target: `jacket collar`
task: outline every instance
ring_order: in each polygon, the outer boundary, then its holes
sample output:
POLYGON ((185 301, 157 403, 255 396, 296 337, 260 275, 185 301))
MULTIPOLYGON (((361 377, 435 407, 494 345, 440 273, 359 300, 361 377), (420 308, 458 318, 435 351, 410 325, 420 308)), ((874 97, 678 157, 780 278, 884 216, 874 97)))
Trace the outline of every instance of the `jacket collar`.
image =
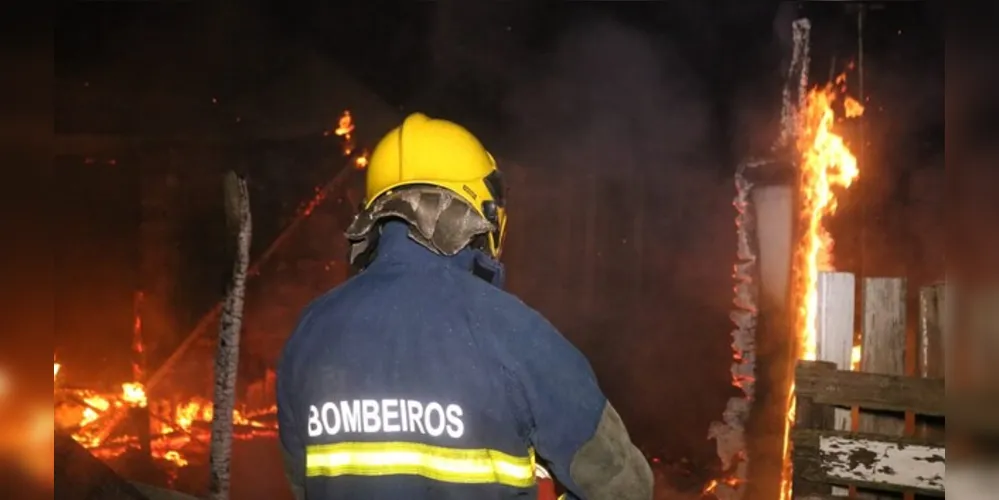
POLYGON ((505 274, 503 265, 481 251, 466 247, 453 256, 446 256, 437 254, 415 241, 409 236, 410 228, 406 223, 398 221, 390 221, 382 224, 376 248, 376 254, 372 263, 373 267, 383 264, 396 263, 417 265, 422 267, 431 266, 442 266, 464 270, 472 273, 498 287, 503 288, 505 274))

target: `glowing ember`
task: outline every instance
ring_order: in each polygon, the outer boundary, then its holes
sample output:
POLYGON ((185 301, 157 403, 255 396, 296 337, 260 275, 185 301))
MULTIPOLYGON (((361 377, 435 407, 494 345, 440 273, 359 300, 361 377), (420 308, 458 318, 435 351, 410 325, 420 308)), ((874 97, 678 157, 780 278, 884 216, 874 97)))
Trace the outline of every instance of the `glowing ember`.
POLYGON ((166 460, 173 463, 179 467, 184 467, 188 465, 188 461, 177 451, 172 450, 165 453, 163 457, 166 460))
POLYGON ((350 110, 345 110, 339 119, 337 128, 334 130, 334 134, 340 137, 342 137, 345 143, 344 150, 344 155, 350 155, 354 148, 353 137, 353 132, 355 128, 350 110))
POLYGON ((740 482, 738 478, 732 477, 720 479, 714 479, 708 482, 706 486, 702 490, 701 495, 711 495, 715 493, 719 485, 725 485, 734 488, 738 486, 740 482))
POLYGON ((363 151, 362 153, 355 158, 354 163, 355 169, 362 170, 367 167, 368 161, 368 155, 367 151, 363 151))
MULTIPOLYGON (((799 164, 800 215, 803 222, 803 233, 795 251, 796 288, 794 292, 798 300, 795 328, 799 344, 798 359, 815 360, 817 355, 817 341, 816 320, 818 308, 818 277, 820 272, 833 270, 833 239, 824 226, 825 218, 834 213, 837 207, 835 188, 848 189, 859 175, 857 160, 845 143, 843 137, 832 131, 837 118, 833 106, 838 96, 837 92, 845 89, 846 75, 840 75, 834 82, 809 92, 804 109, 800 112, 796 147, 800 153, 799 164)), ((795 414, 794 388, 792 385, 789 399, 783 447, 785 468, 780 497, 786 500, 791 498, 790 430, 795 414)), ((848 118, 860 117, 864 110, 863 105, 847 96, 844 100, 844 115, 848 118)))

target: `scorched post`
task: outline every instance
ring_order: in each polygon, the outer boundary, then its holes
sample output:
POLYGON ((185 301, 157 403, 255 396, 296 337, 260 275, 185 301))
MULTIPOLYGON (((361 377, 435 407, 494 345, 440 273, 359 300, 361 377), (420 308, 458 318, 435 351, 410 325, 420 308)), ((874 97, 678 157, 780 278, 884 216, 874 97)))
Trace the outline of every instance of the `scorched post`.
POLYGON ((214 404, 212 424, 211 451, 210 500, 228 500, 235 396, 235 386, 238 366, 239 344, 248 267, 252 225, 248 189, 246 179, 230 170, 226 175, 224 185, 226 216, 229 229, 227 236, 236 240, 236 248, 232 274, 220 320, 219 341, 216 355, 215 370, 214 404))

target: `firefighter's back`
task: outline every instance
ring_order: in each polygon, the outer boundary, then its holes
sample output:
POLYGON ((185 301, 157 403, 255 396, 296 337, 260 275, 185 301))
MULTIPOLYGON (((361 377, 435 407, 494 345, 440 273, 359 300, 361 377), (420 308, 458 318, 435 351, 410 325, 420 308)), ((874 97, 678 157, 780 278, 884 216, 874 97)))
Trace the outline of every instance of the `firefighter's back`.
POLYGON ((528 498, 534 494, 534 468, 527 438, 511 402, 510 380, 492 350, 492 338, 517 320, 516 300, 469 273, 459 257, 444 258, 430 253, 407 238, 379 243, 379 256, 367 270, 310 305, 282 355, 279 400, 282 411, 282 439, 286 447, 303 447, 307 496, 311 499, 489 499, 528 498))

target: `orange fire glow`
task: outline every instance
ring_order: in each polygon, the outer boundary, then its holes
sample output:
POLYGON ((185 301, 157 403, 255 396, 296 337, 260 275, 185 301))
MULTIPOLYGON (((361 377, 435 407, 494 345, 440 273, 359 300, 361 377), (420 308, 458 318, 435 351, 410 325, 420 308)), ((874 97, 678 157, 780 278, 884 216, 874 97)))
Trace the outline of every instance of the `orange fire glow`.
MULTIPOLYGON (((797 248, 797 263, 801 281, 796 292, 801 298, 795 327, 800 339, 799 358, 807 360, 815 360, 817 352, 815 323, 818 303, 817 285, 819 272, 833 270, 833 239, 824 226, 826 217, 836 212, 837 200, 834 188, 849 188, 859 174, 857 159, 846 145, 844 139, 833 131, 836 117, 832 106, 838 95, 832 85, 820 89, 814 89, 809 93, 801 124, 802 129, 796 145, 801 155, 799 166, 800 170, 801 215, 805 223, 803 235, 797 248)), ((864 108, 854 100, 847 98, 845 107, 847 116, 860 116, 864 108)))
POLYGON ((701 496, 713 495, 717 489, 719 485, 725 485, 735 489, 740 483, 739 478, 731 477, 720 479, 714 479, 708 482, 708 484, 702 489, 701 496))
MULTIPOLYGON (((140 436, 133 425, 115 425, 128 410, 144 408, 148 410, 150 450, 153 457, 174 466, 174 470, 186 467, 198 457, 207 457, 214 406, 210 400, 197 397, 179 400, 148 393, 141 381, 144 377, 142 323, 139 313, 142 297, 141 292, 136 295, 136 310, 133 327, 133 350, 137 360, 133 365, 133 380, 120 384, 120 389, 109 392, 71 387, 66 384, 67 368, 54 357, 54 385, 56 405, 53 419, 57 430, 66 432, 98 458, 111 459, 131 450, 141 450, 140 436)), ((276 405, 267 403, 263 408, 250 409, 238 405, 233 414, 233 437, 240 440, 277 436, 276 405)), ((350 159, 354 167, 360 170, 367 166, 368 154, 366 150, 356 151, 353 135, 355 127, 350 111, 343 111, 335 129, 323 133, 341 137, 343 154, 350 159)), ((325 200, 328 190, 317 187, 312 198, 298 208, 297 217, 307 217, 325 200)), ((273 371, 261 385, 267 387, 268 381, 272 382, 273 371)), ((250 275, 257 273, 251 268, 250 275)))
MULTIPOLYGON (((114 434, 106 431, 113 413, 131 408, 149 408, 150 446, 153 457, 170 463, 177 468, 189 466, 189 454, 193 452, 203 455, 207 452, 213 413, 212 403, 206 399, 194 398, 179 402, 149 399, 142 384, 134 382, 121 384, 121 391, 117 393, 105 393, 84 389, 57 389, 56 427, 71 433, 72 437, 96 456, 103 459, 114 458, 131 449, 140 449, 139 436, 127 432, 114 434)), ((251 412, 240 409, 235 410, 233 416, 235 439, 246 439, 262 436, 276 436, 277 424, 266 418, 275 414, 277 408, 273 407, 251 412)), ((60 372, 60 365, 56 362, 56 372, 60 372)))
MULTIPOLYGON (((837 206, 837 189, 848 189, 860 174, 857 159, 850 150, 842 136, 833 131, 837 118, 833 105, 845 87, 846 75, 840 75, 833 83, 811 90, 807 97, 805 108, 800 112, 796 145, 799 153, 799 170, 800 216, 803 223, 802 235, 795 250, 796 285, 794 292, 797 299, 795 330, 799 344, 798 359, 815 360, 817 355, 817 341, 816 320, 818 308, 818 278, 820 272, 833 270, 833 239, 824 225, 826 218, 835 213, 837 206)), ((788 406, 783 448, 785 468, 780 497, 787 500, 791 498, 790 430, 795 416, 794 386, 792 386, 788 406)), ((859 102, 846 96, 843 100, 843 114, 847 119, 862 116, 864 108, 859 102)))

